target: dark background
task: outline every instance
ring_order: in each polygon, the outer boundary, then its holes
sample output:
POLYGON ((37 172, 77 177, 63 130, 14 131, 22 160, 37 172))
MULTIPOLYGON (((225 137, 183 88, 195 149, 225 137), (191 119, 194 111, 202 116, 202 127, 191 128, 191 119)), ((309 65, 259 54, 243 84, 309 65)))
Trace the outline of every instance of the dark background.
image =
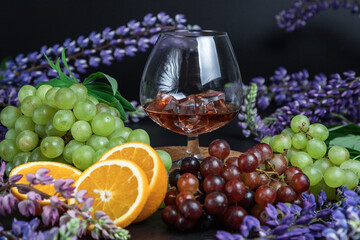
MULTIPOLYGON (((305 28, 298 29, 290 34, 277 27, 275 17, 281 10, 289 8, 293 4, 293 0, 187 0, 180 1, 164 0, 149 1, 141 0, 76 0, 63 0, 59 1, 39 0, 16 0, 6 1, 2 0, 0 6, 0 59, 9 56, 37 51, 44 45, 51 46, 58 43, 60 44, 67 38, 75 39, 81 35, 87 36, 92 30, 100 32, 107 27, 115 29, 119 26, 126 24, 132 19, 141 20, 149 12, 156 14, 163 11, 173 17, 178 13, 183 13, 187 19, 187 24, 197 24, 204 29, 212 29, 228 32, 241 70, 243 80, 246 84, 254 77, 259 76, 270 77, 278 66, 282 66, 293 72, 308 69, 311 76, 321 72, 328 74, 345 71, 352 69, 356 71, 359 67, 360 47, 360 19, 344 9, 323 11, 310 20, 305 28)), ((149 51, 145 53, 137 53, 134 58, 126 57, 122 62, 114 61, 112 66, 104 66, 94 69, 89 69, 86 75, 98 71, 102 71, 116 78, 119 83, 119 90, 128 100, 138 100, 138 92, 142 73, 149 51)), ((154 140, 157 145, 172 144, 183 144, 185 139, 171 138, 175 135, 158 127, 153 129, 155 124, 148 120, 149 130, 154 135, 161 132, 159 139, 154 140)), ((230 139, 241 137, 240 130, 234 131, 236 119, 230 125, 223 128, 222 133, 227 132, 230 139)), ((220 134, 215 131, 208 139, 215 137, 220 134)), ((134 126, 147 128, 142 123, 134 126)), ((243 147, 234 147, 239 150, 244 150, 243 147)), ((209 142, 202 142, 203 146, 209 142)))

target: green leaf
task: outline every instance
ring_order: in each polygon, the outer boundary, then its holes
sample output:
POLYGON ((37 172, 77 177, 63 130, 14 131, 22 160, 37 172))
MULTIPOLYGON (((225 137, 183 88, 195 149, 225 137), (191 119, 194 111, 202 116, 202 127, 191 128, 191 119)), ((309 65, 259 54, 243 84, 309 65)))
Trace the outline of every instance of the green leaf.
POLYGON ((48 81, 43 81, 38 83, 35 87, 38 88, 42 85, 47 84, 47 85, 51 85, 53 87, 69 87, 73 84, 72 83, 66 82, 62 80, 57 78, 54 78, 48 81))
POLYGON ((65 47, 62 52, 62 59, 63 63, 68 71, 72 77, 72 79, 74 82, 78 82, 78 81, 77 79, 71 71, 67 63, 65 53, 65 47))
MULTIPOLYGON (((111 93, 112 89, 110 86, 102 82, 95 82, 85 85, 85 86, 90 89, 100 90, 104 91, 109 92, 111 93)), ((136 111, 136 110, 131 103, 127 101, 124 97, 122 97, 118 90, 115 95, 116 99, 120 101, 121 104, 126 111, 136 111)))
POLYGON ((104 78, 106 78, 109 82, 111 86, 113 93, 113 95, 115 95, 118 88, 118 85, 117 80, 106 74, 101 72, 97 72, 92 74, 84 80, 83 84, 88 84, 93 81, 104 78))
POLYGON ((44 55, 47 60, 49 64, 53 69, 57 70, 57 68, 52 61, 48 58, 46 54, 44 52, 44 55))
POLYGON ((359 151, 360 151, 360 135, 352 135, 351 134, 341 137, 339 137, 332 139, 329 143, 330 146, 339 145, 359 151))
POLYGON ((110 93, 93 89, 89 88, 91 89, 88 89, 88 94, 91 95, 99 100, 99 102, 103 102, 115 107, 120 113, 121 117, 122 120, 126 121, 127 119, 125 111, 123 107, 117 99, 110 93))
POLYGON ((350 158, 352 158, 356 157, 360 155, 360 128, 358 125, 354 124, 347 124, 343 125, 328 126, 329 132, 329 136, 327 140, 324 142, 330 147, 336 145, 342 146, 348 149, 350 154, 350 158))

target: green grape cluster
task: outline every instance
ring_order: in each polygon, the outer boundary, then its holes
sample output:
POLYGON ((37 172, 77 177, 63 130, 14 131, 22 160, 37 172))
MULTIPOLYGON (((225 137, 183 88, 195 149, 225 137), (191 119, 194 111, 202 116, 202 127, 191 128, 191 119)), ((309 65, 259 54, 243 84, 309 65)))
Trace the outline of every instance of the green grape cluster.
POLYGON ((358 185, 360 176, 360 161, 349 159, 350 154, 348 150, 341 146, 333 146, 328 149, 328 147, 325 142, 329 135, 329 130, 323 124, 317 123, 311 124, 308 118, 303 115, 297 115, 292 118, 291 123, 289 128, 285 128, 279 135, 267 136, 262 139, 262 142, 268 143, 272 148, 274 152, 284 154, 289 163, 293 166, 299 167, 308 177, 310 181, 310 191, 317 195, 322 188, 329 196, 335 197, 335 188, 342 186, 346 186, 350 189, 354 189, 358 185))
POLYGON ((89 95, 85 86, 79 83, 75 83, 68 88, 53 87, 49 85, 42 85, 37 89, 29 84, 24 86, 18 91, 19 107, 7 106, 1 111, 0 118, 1 124, 8 128, 5 139, 0 142, 0 157, 11 164, 6 164, 6 171, 8 175, 12 168, 30 161, 55 161, 73 165, 82 171, 98 160, 103 153, 113 147, 126 142, 142 142, 150 145, 149 135, 142 129, 133 130, 125 126, 117 109, 104 103, 100 103, 97 99, 89 95))

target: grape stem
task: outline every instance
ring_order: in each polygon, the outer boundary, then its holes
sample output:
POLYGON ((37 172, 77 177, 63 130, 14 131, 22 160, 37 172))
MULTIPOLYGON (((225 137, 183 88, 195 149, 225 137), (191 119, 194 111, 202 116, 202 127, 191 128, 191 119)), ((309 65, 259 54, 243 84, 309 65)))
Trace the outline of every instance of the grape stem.
POLYGON ((269 175, 270 174, 276 174, 278 179, 281 179, 279 180, 284 181, 283 178, 280 177, 279 173, 278 173, 275 171, 268 171, 260 169, 256 169, 256 171, 263 173, 270 179, 273 180, 278 180, 274 178, 269 175))

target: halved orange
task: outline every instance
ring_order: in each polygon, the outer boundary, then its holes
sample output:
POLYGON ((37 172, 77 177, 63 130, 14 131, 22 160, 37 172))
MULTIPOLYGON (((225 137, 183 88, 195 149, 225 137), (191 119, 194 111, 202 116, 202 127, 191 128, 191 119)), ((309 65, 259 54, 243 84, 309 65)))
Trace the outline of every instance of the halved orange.
POLYGON ((138 165, 133 162, 124 160, 111 160, 107 161, 98 162, 86 169, 75 183, 75 191, 83 189, 88 191, 88 195, 94 198, 93 207, 93 211, 99 210, 104 211, 117 226, 124 228, 134 221, 143 209, 149 195, 149 186, 147 178, 143 170, 138 165))
MULTIPOLYGON (((50 170, 49 174, 55 179, 66 179, 70 178, 76 181, 79 177, 81 175, 81 171, 76 168, 66 164, 57 162, 43 161, 37 162, 30 162, 20 165, 15 168, 10 172, 9 177, 17 174, 21 174, 24 176, 17 183, 29 184, 26 178, 26 174, 30 173, 35 174, 38 169, 42 168, 46 168, 50 170)), ((49 185, 42 185, 34 185, 34 189, 35 188, 44 192, 50 195, 55 195, 56 191, 53 184, 49 185)), ((11 188, 12 192, 19 200, 23 200, 27 198, 26 194, 20 194, 17 188, 11 188)), ((39 202, 42 207, 49 204, 51 200, 45 199, 39 202)))
POLYGON ((168 182, 167 173, 163 163, 161 159, 157 153, 150 145, 138 142, 129 142, 117 146, 109 150, 100 157, 99 162, 114 159, 119 159, 128 160, 134 162, 141 167, 144 171, 146 175, 149 182, 150 192, 149 197, 142 211, 139 215, 134 222, 139 222, 147 218, 153 214, 159 207, 164 199, 167 191, 168 182))

